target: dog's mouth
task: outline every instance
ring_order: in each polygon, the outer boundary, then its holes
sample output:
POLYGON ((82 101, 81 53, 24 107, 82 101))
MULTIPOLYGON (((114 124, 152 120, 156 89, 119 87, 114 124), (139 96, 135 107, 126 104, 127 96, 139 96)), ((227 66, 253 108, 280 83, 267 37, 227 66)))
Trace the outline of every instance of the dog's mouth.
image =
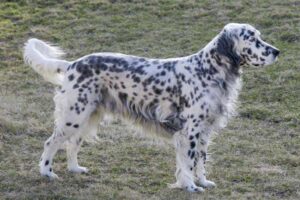
POLYGON ((265 66, 270 65, 276 62, 279 58, 278 59, 279 55, 278 53, 277 55, 273 55, 270 62, 266 62, 262 65, 265 66))
POLYGON ((276 55, 270 55, 268 59, 261 60, 261 62, 257 62, 253 60, 251 60, 246 56, 242 56, 242 59, 240 61, 240 66, 247 66, 260 67, 264 67, 270 65, 274 63, 278 60, 279 55, 278 54, 276 55))

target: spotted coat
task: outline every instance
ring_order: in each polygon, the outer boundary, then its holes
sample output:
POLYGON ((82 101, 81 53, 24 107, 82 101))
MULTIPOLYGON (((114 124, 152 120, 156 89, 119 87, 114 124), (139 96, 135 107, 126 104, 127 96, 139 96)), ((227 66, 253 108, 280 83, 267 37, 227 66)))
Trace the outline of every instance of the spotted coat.
POLYGON ((60 86, 54 99, 56 105, 55 114, 55 127, 53 135, 45 142, 44 151, 40 163, 41 174, 53 178, 57 177, 52 169, 52 160, 58 148, 67 140, 68 170, 76 172, 86 172, 87 169, 78 165, 77 154, 84 137, 89 134, 96 134, 98 122, 103 114, 108 113, 128 118, 147 129, 156 132, 158 136, 173 137, 176 150, 176 183, 170 186, 176 188, 184 188, 190 191, 203 191, 203 187, 212 187, 216 184, 206 179, 204 166, 206 162, 209 139, 212 131, 225 126, 227 121, 234 113, 238 94, 241 87, 241 71, 243 65, 262 66, 271 64, 278 58, 279 50, 260 39, 260 32, 250 25, 232 23, 225 26, 221 32, 199 52, 185 57, 166 59, 154 59, 116 53, 95 53, 71 62, 59 59, 60 50, 40 40, 34 39, 29 40, 25 46, 24 57, 27 63, 47 80, 60 86))

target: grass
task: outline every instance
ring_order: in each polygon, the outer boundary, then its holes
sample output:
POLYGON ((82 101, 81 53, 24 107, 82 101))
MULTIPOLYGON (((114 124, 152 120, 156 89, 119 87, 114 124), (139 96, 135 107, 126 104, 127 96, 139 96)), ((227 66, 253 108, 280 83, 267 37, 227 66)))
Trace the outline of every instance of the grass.
POLYGON ((236 1, 154 0, 92 0, 88 1, 70 0, 66 1, 58 0, 12 0, 1 2, 0 7, 0 198, 7 199, 235 199, 300 199, 300 193, 300 70, 300 18, 299 1, 295 0, 236 1), (90 173, 79 175, 69 174, 66 169, 66 157, 64 152, 59 152, 55 160, 55 168, 61 181, 51 182, 39 176, 38 169, 38 162, 44 142, 51 134, 53 125, 53 85, 44 82, 33 70, 23 64, 22 55, 22 45, 29 37, 35 37, 56 43, 66 50, 68 59, 74 59, 89 53, 103 51, 111 51, 150 57, 176 57, 193 53, 205 46, 228 22, 241 22, 253 24, 261 31, 264 38, 282 51, 279 62, 267 68, 245 68, 243 78, 244 84, 240 99, 239 115, 214 139, 210 149, 211 154, 208 166, 208 177, 217 183, 217 188, 209 190, 202 194, 190 194, 184 191, 167 189, 167 184, 174 182, 175 160, 174 150, 171 144, 154 141, 138 134, 127 125, 118 121, 101 128, 99 135, 101 141, 96 145, 85 143, 79 156, 80 163, 90 169, 90 173))

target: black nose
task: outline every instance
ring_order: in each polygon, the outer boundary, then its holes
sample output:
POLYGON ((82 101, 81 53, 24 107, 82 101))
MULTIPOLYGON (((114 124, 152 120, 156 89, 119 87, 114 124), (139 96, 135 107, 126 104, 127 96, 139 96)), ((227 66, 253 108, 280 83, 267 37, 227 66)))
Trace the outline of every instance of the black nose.
POLYGON ((275 49, 274 48, 273 52, 272 52, 275 57, 277 57, 279 55, 280 51, 275 49))

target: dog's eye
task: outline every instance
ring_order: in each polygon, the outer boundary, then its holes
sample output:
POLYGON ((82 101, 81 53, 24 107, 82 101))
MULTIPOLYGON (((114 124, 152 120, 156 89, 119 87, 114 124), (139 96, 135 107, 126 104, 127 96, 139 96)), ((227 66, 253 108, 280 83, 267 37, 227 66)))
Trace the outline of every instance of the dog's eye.
POLYGON ((255 44, 257 48, 259 48, 263 45, 262 44, 259 40, 256 40, 256 44, 255 44))

